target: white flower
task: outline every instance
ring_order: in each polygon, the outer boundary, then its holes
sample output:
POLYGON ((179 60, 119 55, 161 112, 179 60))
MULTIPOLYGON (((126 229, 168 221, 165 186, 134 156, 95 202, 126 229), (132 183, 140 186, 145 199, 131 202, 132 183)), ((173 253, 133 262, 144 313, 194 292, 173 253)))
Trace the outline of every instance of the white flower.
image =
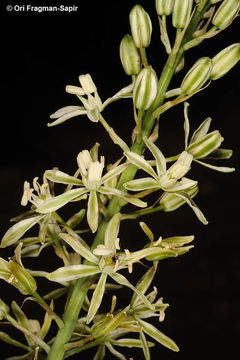
POLYGON ((122 98, 127 98, 132 97, 133 83, 125 87, 115 94, 112 98, 108 98, 103 104, 98 94, 97 89, 90 75, 91 74, 79 75, 79 81, 81 86, 67 85, 65 89, 67 93, 72 94, 77 96, 82 103, 83 106, 67 106, 62 108, 58 110, 49 117, 55 121, 48 124, 49 127, 54 126, 60 124, 73 117, 81 115, 87 115, 90 121, 94 122, 98 122, 100 114, 107 105, 114 101, 118 100, 122 98))
POLYGON ((101 204, 100 194, 106 195, 107 197, 114 195, 134 205, 141 207, 145 207, 147 204, 141 200, 125 192, 106 185, 110 180, 118 175, 130 165, 126 163, 114 167, 104 175, 102 176, 104 165, 104 157, 100 156, 100 161, 97 160, 97 153, 92 157, 90 152, 87 150, 82 150, 77 157, 77 161, 79 168, 79 172, 81 176, 81 180, 75 176, 71 176, 58 170, 47 170, 45 173, 46 178, 56 183, 68 184, 70 186, 77 185, 77 188, 66 191, 62 194, 55 197, 37 207, 36 211, 40 213, 47 213, 57 210, 69 202, 84 199, 88 194, 87 216, 87 220, 92 232, 96 232, 98 226, 99 208, 99 204, 101 204))

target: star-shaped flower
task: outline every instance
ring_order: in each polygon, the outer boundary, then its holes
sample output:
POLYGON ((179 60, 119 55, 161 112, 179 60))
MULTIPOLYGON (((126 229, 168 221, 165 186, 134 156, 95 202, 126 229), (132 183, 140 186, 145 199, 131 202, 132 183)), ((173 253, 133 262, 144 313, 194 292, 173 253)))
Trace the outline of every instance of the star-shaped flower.
POLYGON ((227 149, 223 149, 219 148, 224 139, 218 130, 213 131, 209 133, 208 132, 212 119, 209 117, 205 120, 202 123, 194 133, 189 142, 190 125, 188 117, 188 107, 189 105, 186 101, 184 104, 184 114, 185 122, 184 120, 185 143, 185 151, 186 151, 193 156, 193 161, 194 161, 204 166, 214 170, 226 173, 232 172, 236 169, 228 167, 223 167, 215 166, 211 164, 198 160, 201 159, 212 159, 216 160, 223 159, 227 159, 231 157, 232 151, 227 149))
POLYGON ((126 156, 131 163, 148 173, 151 177, 135 179, 125 183, 124 186, 127 190, 136 191, 140 191, 152 189, 161 190, 165 191, 165 193, 170 193, 184 200, 193 210, 201 222, 207 225, 207 221, 200 210, 187 193, 190 190, 197 187, 197 181, 184 177, 190 169, 193 158, 193 156, 186 151, 183 151, 178 158, 176 162, 167 169, 167 163, 165 157, 157 146, 150 140, 145 137, 144 142, 155 158, 157 171, 155 171, 151 165, 142 156, 130 151, 125 153, 126 156))
POLYGON ((114 167, 104 175, 102 175, 104 167, 104 157, 102 156, 98 162, 96 154, 92 155, 88 150, 83 150, 78 154, 77 159, 81 180, 75 176, 71 176, 59 170, 47 170, 45 173, 46 178, 56 183, 66 184, 70 186, 76 185, 79 187, 77 188, 65 191, 64 193, 46 201, 37 207, 36 211, 40 213, 48 213, 57 210, 66 204, 71 201, 76 201, 80 199, 84 196, 88 195, 87 216, 87 220, 92 232, 96 232, 98 227, 99 205, 100 200, 99 198, 99 194, 108 195, 106 196, 114 195, 122 199, 139 207, 145 207, 146 203, 139 199, 125 192, 112 187, 107 186, 107 183, 114 177, 120 174, 130 164, 126 163, 114 167))
POLYGON ((47 125, 50 127, 54 126, 64 122, 71 118, 81 115, 87 115, 90 121, 94 122, 98 122, 100 114, 104 109, 108 105, 112 102, 123 98, 127 98, 132 97, 133 83, 125 87, 115 94, 112 98, 108 98, 103 104, 98 94, 97 89, 90 75, 91 74, 79 75, 79 80, 81 87, 72 85, 66 85, 66 92, 77 96, 80 101, 82 102, 83 106, 67 106, 62 108, 58 110, 49 117, 55 121, 47 125))

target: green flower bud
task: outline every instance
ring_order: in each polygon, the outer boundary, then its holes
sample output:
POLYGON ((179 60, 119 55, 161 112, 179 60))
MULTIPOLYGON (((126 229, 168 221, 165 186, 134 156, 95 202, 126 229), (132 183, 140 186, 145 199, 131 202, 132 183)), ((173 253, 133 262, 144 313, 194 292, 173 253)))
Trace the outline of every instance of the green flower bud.
POLYGON ((193 157, 195 159, 203 158, 218 148, 224 140, 218 130, 216 130, 212 132, 203 137, 201 140, 194 142, 189 146, 187 150, 193 157))
POLYGON ((37 287, 37 285, 35 279, 28 273, 26 269, 25 269, 21 266, 11 260, 9 262, 9 269, 13 275, 17 282, 17 283, 14 284, 19 290, 22 294, 27 295, 31 295, 36 291, 37 287), (19 286, 16 285, 19 283, 19 286))
POLYGON ((224 0, 223 2, 218 9, 215 14, 212 21, 212 24, 218 28, 221 29, 229 25, 237 14, 240 7, 240 1, 238 0, 224 0))
POLYGON ((221 77, 227 73, 230 69, 234 67, 236 63, 240 60, 240 43, 236 43, 229 46, 218 53, 212 60, 212 68, 211 79, 215 80, 221 77))
POLYGON ((212 62, 210 58, 208 57, 203 57, 196 61, 196 62, 193 66, 188 72, 184 78, 181 85, 182 94, 187 95, 193 93, 202 87, 203 85, 210 77, 212 69, 212 62))
POLYGON ((125 35, 120 44, 120 57, 122 65, 127 75, 135 75, 139 73, 141 66, 140 56, 137 48, 131 35, 127 34, 128 35, 125 35))
POLYGON ((0 320, 3 320, 5 317, 9 312, 9 308, 0 298, 0 320))
POLYGON ((173 26, 177 28, 184 28, 189 18, 191 13, 193 0, 175 0, 174 7, 173 6, 172 22, 173 26))
POLYGON ((170 15, 172 11, 174 2, 174 0, 155 0, 155 3, 156 11, 159 16, 164 15, 170 15))
POLYGON ((95 339, 102 338, 106 337, 109 333, 113 331, 118 327, 121 322, 123 322, 126 317, 126 312, 124 311, 122 311, 117 314, 117 315, 113 317, 109 316, 109 320, 108 318, 107 321, 103 322, 102 326, 96 327, 92 333, 95 339))
POLYGON ((129 16, 131 30, 132 34, 135 44, 139 49, 140 46, 144 47, 148 47, 150 45, 152 29, 152 25, 151 20, 149 16, 145 10, 139 5, 135 5, 132 9, 129 16))
POLYGON ((156 96, 157 92, 157 86, 158 82, 157 77, 155 72, 150 65, 147 67, 142 69, 138 75, 135 82, 133 92, 133 98, 136 108, 143 111, 149 108, 153 102, 156 96))

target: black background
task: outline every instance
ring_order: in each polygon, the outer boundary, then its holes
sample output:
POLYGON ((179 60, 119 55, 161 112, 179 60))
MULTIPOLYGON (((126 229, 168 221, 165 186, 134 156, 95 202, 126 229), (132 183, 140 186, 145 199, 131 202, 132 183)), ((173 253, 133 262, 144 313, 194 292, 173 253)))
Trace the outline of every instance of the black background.
MULTIPOLYGON (((79 74, 90 73, 96 84, 100 95, 103 100, 128 84, 129 80, 122 69, 118 54, 121 38, 130 31, 128 21, 129 12, 136 2, 132 0, 118 1, 78 1, 72 3, 78 7, 78 11, 71 13, 46 13, 6 11, 5 6, 10 3, 1 3, 1 101, 1 165, 0 169, 1 235, 10 227, 9 219, 23 211, 20 202, 24 180, 30 181, 36 176, 40 177, 46 169, 56 166, 68 173, 74 173, 76 166, 76 156, 81 149, 89 148, 97 141, 101 143, 100 153, 105 155, 107 163, 116 160, 120 153, 117 147, 111 143, 100 124, 91 123, 84 117, 75 118, 57 127, 47 128, 50 114, 65 105, 77 105, 79 101, 73 96, 65 93, 64 89, 67 84, 77 85, 79 74)), ((158 277, 155 282, 160 294, 170 305, 166 312, 166 318, 159 328, 176 341, 180 348, 178 355, 156 344, 152 352, 154 360, 162 357, 166 360, 183 358, 191 359, 197 355, 210 356, 229 355, 238 345, 239 323, 239 226, 238 222, 239 198, 239 66, 237 66, 223 78, 213 82, 208 88, 191 99, 189 111, 191 130, 195 129, 208 115, 213 118, 211 129, 218 129, 225 138, 223 147, 234 149, 232 160, 226 161, 226 166, 236 167, 237 171, 232 174, 221 174, 194 164, 191 171, 191 177, 199 181, 200 190, 196 201, 209 221, 209 225, 205 226, 198 222, 191 210, 185 206, 173 213, 148 216, 142 219, 148 223, 156 236, 190 235, 195 234, 194 249, 185 256, 164 261, 160 264, 158 277)), ((167 157, 183 150, 183 106, 179 105, 162 117, 158 144, 167 157)), ((223 48, 239 40, 239 20, 235 20, 232 26, 214 38, 187 52, 185 69, 176 76, 171 87, 178 87, 184 74, 199 57, 206 56, 212 57, 223 48)), ((117 133, 129 143, 133 122, 129 100, 123 100, 105 111, 106 118, 117 133)), ((166 59, 165 51, 158 40, 159 32, 153 1, 141 0, 140 4, 151 14, 153 25, 153 41, 147 52, 150 61, 159 76, 166 59)), ((130 248, 140 248, 146 242, 138 225, 127 221, 120 232, 121 241, 130 248)), ((1 281, 1 298, 8 302, 17 293, 1 281)), ((2 344, 0 358, 21 353, 18 349, 12 349, 2 344)), ((56 269, 55 259, 46 253, 43 258, 47 269, 56 269)), ((39 310, 38 305, 26 304, 24 310, 28 308, 33 318, 39 310)), ((56 2, 34 2, 30 5, 54 6, 56 2)), ((144 358, 141 352, 128 350, 129 356, 144 358)), ((12 254, 11 250, 1 250, 1 255, 6 258, 12 254)), ((93 357, 93 351, 80 355, 87 359, 93 357)), ((45 293, 45 285, 40 283, 40 292, 45 293)), ((123 297, 122 306, 127 305, 127 300, 123 297)), ((0 330, 9 330, 5 324, 0 330)), ((136 267, 136 271, 142 272, 141 268, 136 267)))

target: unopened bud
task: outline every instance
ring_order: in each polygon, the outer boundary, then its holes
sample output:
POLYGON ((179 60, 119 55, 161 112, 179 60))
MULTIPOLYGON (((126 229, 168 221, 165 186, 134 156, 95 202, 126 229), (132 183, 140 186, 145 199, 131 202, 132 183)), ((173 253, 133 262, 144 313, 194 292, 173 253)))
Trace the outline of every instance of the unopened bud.
POLYGON ((9 312, 9 308, 0 298, 0 320, 3 320, 5 317, 9 312))
POLYGON ((173 5, 172 23, 175 28, 184 28, 190 16, 192 8, 193 0, 175 0, 174 7, 173 5))
POLYGON ((147 67, 142 69, 138 75, 135 82, 133 92, 133 97, 134 103, 137 109, 143 111, 149 108, 153 102, 156 96, 157 92, 157 86, 158 82, 157 77, 155 72, 150 65, 147 67))
POLYGON ((128 35, 125 35, 120 44, 120 57, 122 65, 127 75, 135 75, 139 73, 141 67, 140 56, 137 48, 131 35, 127 34, 128 35))
POLYGON ((159 16, 166 15, 170 15, 172 11, 174 2, 174 0, 155 0, 155 3, 156 11, 159 16))
POLYGON ((200 140, 192 143, 187 149, 188 153, 192 154, 193 158, 196 159, 202 158, 206 156, 218 148, 224 140, 220 133, 217 130, 210 133, 205 136, 200 140))
MULTIPOLYGON (((31 295, 36 291, 37 287, 37 285, 35 279, 28 273, 26 269, 25 269, 21 266, 11 260, 10 259, 9 265, 9 269, 19 284, 20 285, 18 288, 21 293, 25 295, 31 295)), ((16 283, 15 286, 17 286, 16 283)))
POLYGON ((151 41, 152 25, 151 20, 149 16, 145 10, 139 5, 135 5, 132 9, 129 16, 131 30, 132 34, 135 44, 138 48, 141 47, 147 47, 149 46, 151 41))
POLYGON ((212 62, 210 58, 208 57, 203 57, 196 61, 196 62, 193 66, 188 72, 184 78, 181 85, 181 89, 183 94, 188 95, 195 92, 196 91, 201 88, 204 84, 210 77, 212 69, 212 62))
POLYGON ((212 24, 218 28, 221 29, 229 25, 237 14, 240 7, 240 1, 238 0, 224 0, 223 2, 218 9, 215 14, 212 21, 212 24))
POLYGON ((230 70, 231 70, 240 59, 240 43, 236 43, 229 46, 218 53, 212 60, 212 68, 211 79, 215 80, 223 76, 230 70))

